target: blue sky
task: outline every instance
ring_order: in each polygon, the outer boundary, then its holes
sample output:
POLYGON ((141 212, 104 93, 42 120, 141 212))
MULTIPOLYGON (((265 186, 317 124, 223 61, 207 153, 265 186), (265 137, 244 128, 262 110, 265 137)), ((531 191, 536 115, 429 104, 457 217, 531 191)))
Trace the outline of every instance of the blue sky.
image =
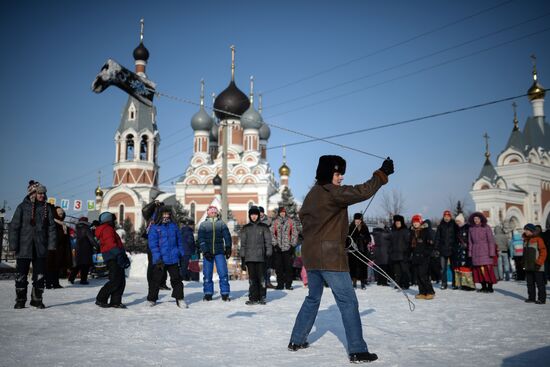
MULTIPOLYGON (((139 43, 139 18, 145 18, 145 44, 151 53, 146 73, 163 93, 198 101, 201 77, 205 79, 207 94, 221 92, 230 80, 230 44, 237 48, 236 84, 247 94, 249 75, 255 75, 255 90, 264 92, 264 120, 314 136, 325 136, 436 113, 526 93, 531 83, 531 54, 536 54, 540 82, 550 86, 550 4, 546 1, 324 1, 233 2, 221 1, 193 2, 169 1, 3 1, 0 16, 0 31, 3 49, 0 73, 4 86, 0 91, 2 140, 0 154, 2 174, 0 196, 13 210, 25 195, 28 179, 36 179, 48 186, 48 194, 57 198, 92 200, 100 167, 103 187, 111 185, 114 154, 114 137, 127 96, 113 87, 98 95, 91 92, 91 83, 107 57, 133 69, 132 51, 139 43)), ((398 189, 406 198, 406 216, 417 212, 436 218, 449 206, 449 198, 465 199, 484 162, 483 133, 488 132, 493 162, 504 147, 513 126, 511 101, 420 122, 339 138, 333 141, 395 160, 396 171, 385 190, 398 189)), ((166 191, 174 188, 168 179, 185 171, 191 155, 192 139, 190 119, 198 107, 162 98, 155 99, 161 142, 159 155, 161 180, 166 191)), ((290 185, 297 199, 303 198, 312 182, 319 154, 339 154, 349 162, 345 183, 360 183, 381 165, 381 160, 320 142, 287 148, 287 161, 292 170, 290 185)), ((305 140, 300 136, 273 128, 269 147, 305 140)), ((521 128, 532 109, 526 96, 517 100, 521 128)), ((282 163, 282 149, 270 149, 267 156, 275 171, 282 163)), ((381 214, 378 195, 367 215, 381 214)))

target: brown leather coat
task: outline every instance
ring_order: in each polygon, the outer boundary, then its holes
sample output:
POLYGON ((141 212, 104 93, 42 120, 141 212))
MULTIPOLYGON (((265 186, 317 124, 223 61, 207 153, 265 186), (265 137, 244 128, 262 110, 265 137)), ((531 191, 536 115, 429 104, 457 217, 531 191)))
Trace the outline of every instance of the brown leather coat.
POLYGON ((348 216, 347 207, 368 199, 374 195, 380 187, 388 182, 388 178, 382 171, 378 170, 373 173, 373 177, 365 183, 353 186, 346 185, 340 186, 330 184, 322 185, 315 185, 306 196, 299 214, 302 222, 304 242, 301 249, 303 262, 307 270, 349 271, 348 259, 345 248, 348 231, 348 216))

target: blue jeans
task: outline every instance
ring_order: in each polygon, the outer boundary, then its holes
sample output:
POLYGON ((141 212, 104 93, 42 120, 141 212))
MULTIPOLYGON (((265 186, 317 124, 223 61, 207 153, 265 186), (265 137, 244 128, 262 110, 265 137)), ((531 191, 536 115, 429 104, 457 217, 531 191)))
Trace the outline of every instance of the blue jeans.
POLYGON ((203 290, 204 294, 208 294, 212 295, 214 293, 212 277, 213 275, 213 267, 215 262, 220 284, 220 293, 223 295, 228 295, 230 292, 227 263, 224 254, 217 254, 212 261, 206 260, 208 259, 203 259, 203 290))
POLYGON ((498 280, 502 280, 504 279, 509 280, 510 278, 510 262, 508 252, 506 252, 500 251, 498 255, 498 268, 497 278, 498 280))
POLYGON ((349 272, 343 272, 312 270, 307 270, 309 294, 305 299, 297 316, 291 336, 290 342, 297 344, 304 344, 314 324, 318 311, 324 287, 323 282, 325 280, 331 289, 341 314, 346 335, 348 354, 357 353, 368 352, 368 348, 362 333, 362 325, 358 307, 358 303, 349 272))

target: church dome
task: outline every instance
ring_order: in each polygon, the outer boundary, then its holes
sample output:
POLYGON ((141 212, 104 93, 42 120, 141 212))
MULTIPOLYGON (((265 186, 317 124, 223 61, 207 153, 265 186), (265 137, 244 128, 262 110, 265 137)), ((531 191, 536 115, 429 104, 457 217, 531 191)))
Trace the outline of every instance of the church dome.
POLYGON ((215 113, 220 120, 231 118, 238 118, 249 108, 250 104, 248 97, 237 87, 234 81, 232 81, 227 88, 217 96, 214 103, 215 113))
POLYGON ((140 44, 135 48, 133 52, 133 56, 136 61, 140 60, 144 61, 148 61, 149 56, 149 52, 147 48, 144 46, 142 42, 140 42, 140 44))
POLYGON ((213 185, 216 186, 221 186, 222 182, 222 180, 218 173, 213 179, 213 185))
POLYGON ((268 140, 270 136, 271 132, 269 127, 266 123, 262 123, 261 127, 259 129, 259 136, 260 140, 268 140))
POLYGON ((97 197, 103 197, 103 193, 104 194, 100 187, 101 186, 98 186, 95 191, 96 198, 97 197))
POLYGON ((251 104, 249 108, 242 114, 241 119, 241 125, 243 129, 258 129, 262 126, 263 122, 263 120, 261 116, 255 109, 253 105, 251 104))
POLYGON ((206 112, 202 106, 201 106, 200 110, 192 117, 191 122, 191 126, 194 131, 209 131, 211 130, 214 123, 210 115, 206 112))
POLYGON ((543 99, 545 96, 545 90, 543 86, 538 83, 539 82, 535 80, 530 88, 529 87, 528 94, 528 99, 531 101, 538 99, 543 99))
POLYGON ((279 172, 280 176, 289 176, 291 171, 290 172, 290 168, 285 164, 287 163, 283 163, 283 165, 279 168, 279 172))

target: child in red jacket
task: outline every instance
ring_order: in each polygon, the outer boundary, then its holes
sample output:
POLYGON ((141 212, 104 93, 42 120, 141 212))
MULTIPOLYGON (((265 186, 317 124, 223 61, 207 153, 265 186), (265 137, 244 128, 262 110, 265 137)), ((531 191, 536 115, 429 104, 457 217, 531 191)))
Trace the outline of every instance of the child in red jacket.
POLYGON ((115 230, 115 216, 109 212, 103 212, 99 217, 100 224, 95 230, 95 237, 99 240, 101 253, 109 271, 109 280, 100 290, 96 298, 96 305, 103 308, 111 307, 116 308, 127 308, 121 301, 125 286, 125 274, 124 270, 129 264, 121 239, 115 230), (110 296, 110 303, 108 302, 110 296))
POLYGON ((524 264, 527 284, 528 296, 525 302, 530 303, 545 304, 546 300, 545 277, 544 268, 547 255, 547 250, 543 240, 537 232, 535 224, 528 223, 524 228, 525 241, 524 244, 524 264), (536 301, 535 283, 538 289, 538 298, 536 301))

